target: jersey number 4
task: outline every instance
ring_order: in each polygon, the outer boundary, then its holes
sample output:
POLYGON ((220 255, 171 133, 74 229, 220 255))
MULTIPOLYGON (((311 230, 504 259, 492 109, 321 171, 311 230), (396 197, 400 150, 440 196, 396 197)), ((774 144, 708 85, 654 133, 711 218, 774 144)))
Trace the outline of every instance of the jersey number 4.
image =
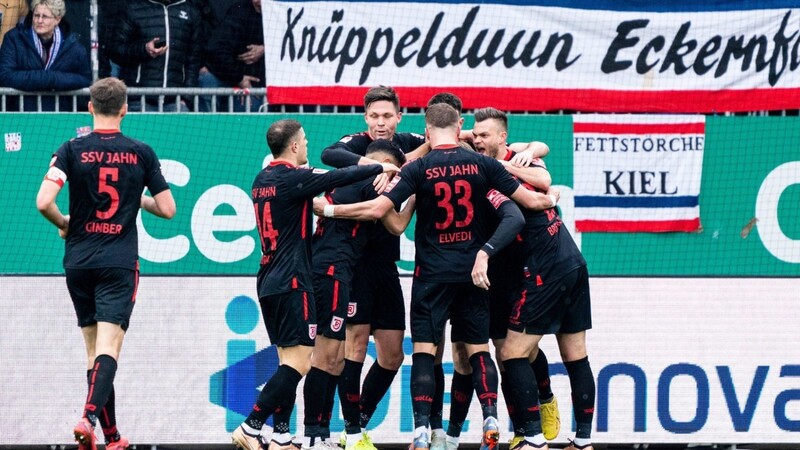
MULTIPOLYGON (((467 180, 456 180, 453 186, 446 182, 437 182, 434 186, 434 194, 437 199, 437 207, 443 209, 445 213, 443 221, 434 223, 437 230, 441 230, 448 229, 454 222, 456 228, 463 228, 469 226, 473 219, 474 213, 474 209, 471 199, 472 193, 471 186, 467 180), (456 209, 464 209, 463 219, 456 220, 456 209)), ((460 212, 458 216, 462 216, 460 212)))
POLYGON ((259 204, 254 204, 257 221, 259 225, 259 233, 261 240, 263 251, 275 251, 277 246, 277 238, 279 234, 277 230, 273 226, 270 204, 269 202, 264 202, 261 214, 258 212, 259 204), (267 245, 267 241, 269 241, 269 246, 267 245))

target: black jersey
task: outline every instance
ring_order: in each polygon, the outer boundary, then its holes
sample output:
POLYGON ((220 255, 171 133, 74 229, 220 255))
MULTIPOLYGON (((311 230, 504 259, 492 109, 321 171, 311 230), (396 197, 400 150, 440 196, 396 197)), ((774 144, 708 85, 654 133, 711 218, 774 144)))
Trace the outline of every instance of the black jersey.
MULTIPOLYGON (((525 276, 535 278, 536 284, 542 284, 550 280, 556 280, 575 269, 584 266, 586 262, 568 230, 563 226, 563 222, 555 206, 540 212, 523 209, 523 213, 526 223, 521 233, 526 257, 524 272, 525 276)), ((523 182, 523 186, 530 190, 536 190, 531 186, 523 182)))
POLYGON ((334 171, 302 168, 280 161, 273 161, 257 175, 252 187, 252 193, 257 225, 262 247, 262 257, 257 279, 259 297, 284 293, 294 289, 309 292, 313 291, 311 276, 312 198, 325 191, 379 174, 384 169, 379 165, 357 166, 334 171))
MULTIPOLYGON (((362 132, 344 136, 337 142, 325 149, 322 154, 322 162, 333 167, 344 167, 357 164, 360 157, 365 156, 367 147, 373 140, 367 132, 362 132)), ((396 261, 400 259, 399 237, 388 232, 382 224, 377 224, 370 230, 369 243, 364 253, 364 258, 375 261, 396 261)), ((414 133, 394 133, 392 141, 397 146, 405 153, 409 153, 425 143, 424 136, 414 133)))
MULTIPOLYGON (((353 268, 361 257, 367 242, 370 229, 374 227, 373 222, 327 218, 323 217, 318 220, 317 226, 312 242, 313 272, 317 274, 323 274, 331 276, 340 281, 349 285, 353 276, 353 268)), ((326 196, 332 204, 348 204, 371 200, 377 197, 373 184, 374 176, 365 180, 335 189, 326 196)))
POLYGON ((169 188, 161 172, 159 161, 154 151, 147 144, 125 136, 117 130, 95 131, 86 136, 73 139, 63 144, 53 156, 47 178, 62 184, 69 179, 69 230, 65 244, 64 267, 69 269, 115 267, 136 270, 138 261, 138 239, 136 218, 140 208, 141 196, 146 186, 153 196, 169 188))
POLYGON ((447 146, 434 149, 429 154, 406 165, 385 194, 397 207, 411 195, 417 193, 417 217, 415 233, 416 257, 415 276, 425 281, 448 282, 471 282, 471 271, 476 253, 486 242, 491 233, 489 219, 493 214, 487 195, 492 187, 504 195, 510 195, 520 186, 500 163, 493 159, 457 146, 447 146))

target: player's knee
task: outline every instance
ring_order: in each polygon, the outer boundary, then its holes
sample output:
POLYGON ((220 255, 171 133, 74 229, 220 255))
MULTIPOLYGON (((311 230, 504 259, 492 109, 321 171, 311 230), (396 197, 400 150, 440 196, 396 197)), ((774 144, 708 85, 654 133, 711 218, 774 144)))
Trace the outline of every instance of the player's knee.
POLYGON ((378 357, 378 361, 381 367, 388 370, 397 370, 401 367, 404 360, 404 355, 402 351, 396 352, 398 351, 384 352, 389 354, 380 355, 379 353, 378 357))

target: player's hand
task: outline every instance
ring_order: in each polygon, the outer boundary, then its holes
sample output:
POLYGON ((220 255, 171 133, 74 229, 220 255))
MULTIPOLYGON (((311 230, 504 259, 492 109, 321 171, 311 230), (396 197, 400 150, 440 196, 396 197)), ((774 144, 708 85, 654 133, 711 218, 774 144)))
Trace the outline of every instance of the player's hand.
POLYGON ((386 174, 391 174, 398 173, 400 172, 400 168, 399 168, 393 164, 389 163, 379 163, 381 164, 383 168, 383 172, 386 174))
POLYGON ((313 200, 313 213, 317 216, 324 217, 324 207, 330 204, 326 197, 315 197, 313 200))
POLYGON ((375 180, 373 182, 373 186, 375 190, 378 195, 382 194, 388 186, 391 180, 391 178, 387 173, 383 173, 376 176, 375 180))
POLYGON ((59 227, 58 230, 59 235, 62 239, 66 239, 69 229, 69 223, 70 217, 71 216, 68 215, 64 216, 65 221, 63 227, 59 227))
POLYGON ((524 152, 516 153, 509 161, 511 165, 518 167, 527 167, 533 164, 537 159, 532 151, 526 151, 524 152))
POLYGON ((147 54, 152 58, 156 58, 161 56, 165 54, 169 46, 170 45, 165 45, 162 47, 158 48, 155 46, 158 41, 160 41, 160 37, 156 37, 145 44, 147 54))
POLYGON ((471 273, 473 284, 481 289, 488 290, 490 286, 490 282, 488 276, 488 267, 489 255, 481 249, 476 256, 472 271, 471 273))
POLYGON ((557 199, 555 200, 560 200, 560 190, 555 188, 551 188, 547 191, 547 195, 552 195, 557 199))

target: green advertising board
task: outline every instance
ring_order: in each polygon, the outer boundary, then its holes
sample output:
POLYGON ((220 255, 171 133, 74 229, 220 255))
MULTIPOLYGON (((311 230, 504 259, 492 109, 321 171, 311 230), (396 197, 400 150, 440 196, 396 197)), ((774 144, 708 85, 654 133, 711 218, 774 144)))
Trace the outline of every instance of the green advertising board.
MULTIPOLYGON (((694 233, 584 233, 576 235, 593 276, 793 277, 800 275, 800 169, 800 119, 788 117, 707 117, 700 204, 701 231, 694 233), (777 218, 756 217, 766 202, 777 202, 777 218)), ((142 273, 170 275, 250 275, 256 272, 260 255, 249 193, 251 182, 268 156, 264 134, 271 121, 285 117, 297 118, 304 124, 309 140, 310 164, 320 166, 320 151, 346 134, 366 129, 361 114, 256 115, 154 114, 129 114, 122 123, 125 134, 151 144, 159 156, 178 205, 178 215, 169 222, 144 213, 141 220, 140 249, 142 273)), ((0 154, 0 174, 7 184, 0 202, 4 211, 0 235, 0 274, 62 274, 63 243, 52 226, 37 212, 34 199, 53 152, 66 140, 76 136, 80 128, 92 125, 89 114, 34 114, 17 113, 0 115, 0 126, 6 138, 6 151, 0 154), (19 149, 12 143, 19 137, 19 149)), ((562 189, 562 213, 568 226, 572 211, 568 200, 573 180, 572 155, 572 116, 545 116, 517 115, 509 117, 509 142, 539 140, 549 144, 551 151, 546 160, 555 185, 562 189)), ((398 263, 403 270, 413 269, 413 234, 411 226, 403 238, 403 260, 398 263)), ((405 115, 398 130, 422 132, 425 123, 421 115, 405 115)), ((58 204, 67 211, 67 195, 61 194, 58 204)), ((470 128, 473 119, 466 117, 466 126, 470 128)))

